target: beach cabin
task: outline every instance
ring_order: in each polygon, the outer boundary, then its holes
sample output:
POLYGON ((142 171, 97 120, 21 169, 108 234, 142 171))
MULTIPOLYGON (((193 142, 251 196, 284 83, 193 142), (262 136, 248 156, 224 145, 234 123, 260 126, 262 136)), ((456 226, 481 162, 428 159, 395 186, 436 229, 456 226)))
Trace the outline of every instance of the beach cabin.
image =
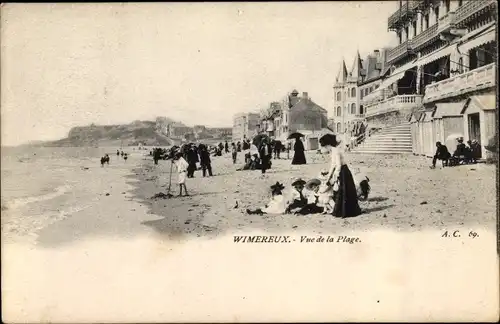
POLYGON ((429 109, 421 113, 419 120, 420 132, 420 136, 419 138, 421 142, 420 145, 421 154, 423 155, 432 157, 435 152, 435 142, 433 132, 433 122, 432 115, 434 109, 429 109))
POLYGON ((418 155, 422 154, 420 148, 420 132, 419 123, 418 121, 422 112, 413 112, 410 116, 409 120, 411 131, 412 153, 416 155, 418 155))
POLYGON ((462 100, 457 102, 450 102, 436 103, 436 107, 432 116, 434 123, 434 135, 435 141, 441 141, 443 144, 450 134, 464 134, 463 125, 463 116, 461 112, 467 100, 462 100))
POLYGON ((490 138, 495 136, 496 128, 496 115, 495 117, 496 101, 495 94, 487 93, 489 94, 480 94, 471 96, 466 104, 461 111, 463 118, 463 131, 465 140, 477 140, 481 147, 481 153, 483 159, 486 155, 486 151, 484 146, 487 145, 490 138))

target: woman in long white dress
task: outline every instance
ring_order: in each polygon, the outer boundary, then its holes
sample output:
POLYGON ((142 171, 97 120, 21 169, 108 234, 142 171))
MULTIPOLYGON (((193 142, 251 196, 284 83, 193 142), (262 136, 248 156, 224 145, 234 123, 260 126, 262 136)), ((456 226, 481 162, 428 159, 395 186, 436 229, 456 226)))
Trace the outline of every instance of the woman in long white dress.
POLYGON ((332 214, 337 217, 352 217, 360 215, 362 213, 358 202, 358 197, 355 183, 352 175, 345 161, 344 153, 340 148, 335 135, 331 134, 326 134, 320 138, 319 142, 322 147, 330 151, 331 157, 330 169, 326 179, 328 183, 332 184, 336 181, 338 181, 338 190, 335 196, 335 205, 332 214))

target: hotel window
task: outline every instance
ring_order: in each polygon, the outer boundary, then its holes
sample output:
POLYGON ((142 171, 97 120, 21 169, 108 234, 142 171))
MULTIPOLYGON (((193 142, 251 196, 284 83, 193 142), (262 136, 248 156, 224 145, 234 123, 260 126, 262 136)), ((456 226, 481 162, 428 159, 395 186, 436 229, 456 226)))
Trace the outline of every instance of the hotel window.
POLYGON ((463 0, 458 0, 458 7, 462 6, 463 2, 463 0))
POLYGON ((356 107, 355 103, 352 103, 351 106, 351 114, 355 114, 356 112, 356 107))
POLYGON ((336 116, 341 116, 341 107, 340 106, 336 108, 336 116))
POLYGON ((351 97, 355 98, 356 96, 356 90, 357 89, 353 88, 351 90, 351 97))
POLYGON ((424 17, 424 24, 425 26, 424 30, 428 29, 429 27, 429 14, 427 13, 424 17))
POLYGON ((338 101, 342 100, 341 99, 341 92, 337 92, 336 99, 338 101))
POLYGON ((341 133, 341 123, 337 123, 336 126, 336 131, 337 133, 341 133))
POLYGON ((439 19, 439 6, 437 6, 434 8, 434 12, 436 19, 436 23, 439 19))
POLYGON ((412 22, 412 26, 413 36, 414 38, 417 34, 417 22, 416 20, 412 22))
POLYGON ((363 115, 364 113, 364 108, 361 104, 360 106, 360 114, 363 115))

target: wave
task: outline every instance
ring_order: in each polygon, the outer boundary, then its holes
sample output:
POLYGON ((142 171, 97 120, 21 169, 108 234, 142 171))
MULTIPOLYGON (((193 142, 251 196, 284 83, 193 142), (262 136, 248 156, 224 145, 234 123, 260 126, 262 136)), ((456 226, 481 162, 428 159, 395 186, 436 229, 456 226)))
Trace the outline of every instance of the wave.
POLYGON ((56 187, 54 191, 46 194, 36 196, 32 196, 19 198, 15 198, 7 202, 2 201, 2 210, 12 209, 16 209, 29 204, 44 201, 53 199, 58 197, 64 194, 70 190, 72 186, 66 185, 62 185, 57 187, 56 187))

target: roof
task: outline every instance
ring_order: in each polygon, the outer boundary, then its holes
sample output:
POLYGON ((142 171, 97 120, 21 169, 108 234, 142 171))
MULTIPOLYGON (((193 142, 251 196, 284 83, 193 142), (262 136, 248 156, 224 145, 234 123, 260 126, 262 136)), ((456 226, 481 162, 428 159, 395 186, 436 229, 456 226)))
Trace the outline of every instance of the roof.
POLYGON ((464 107, 466 104, 467 100, 461 100, 463 101, 454 102, 450 102, 436 103, 436 108, 433 114, 432 115, 433 118, 440 118, 448 116, 460 116, 462 115, 462 111, 464 107))
POLYGON ((354 61, 351 69, 350 76, 357 81, 357 79, 361 77, 361 72, 363 69, 362 61, 360 57, 359 51, 358 51, 354 59, 354 61))
POLYGON ((418 121, 423 121, 432 119, 432 115, 434 110, 425 110, 427 111, 422 111, 420 117, 419 115, 418 121))
POLYGON ((416 111, 418 112, 413 112, 410 116, 409 120, 410 122, 414 122, 418 121, 423 113, 422 111, 416 111))
POLYGON ((343 59, 340 66, 338 74, 336 78, 336 82, 339 83, 343 83, 347 81, 347 77, 348 75, 347 70, 344 59, 343 59))
POLYGON ((293 105, 291 109, 292 111, 307 110, 318 111, 323 113, 327 113, 327 110, 322 107, 318 105, 310 99, 307 99, 301 98, 298 102, 293 105))
POLYGON ((489 94, 480 94, 470 97, 470 103, 464 106, 461 112, 463 114, 471 104, 478 106, 481 110, 495 110, 496 108, 496 101, 495 94, 491 94, 487 93, 489 94))

